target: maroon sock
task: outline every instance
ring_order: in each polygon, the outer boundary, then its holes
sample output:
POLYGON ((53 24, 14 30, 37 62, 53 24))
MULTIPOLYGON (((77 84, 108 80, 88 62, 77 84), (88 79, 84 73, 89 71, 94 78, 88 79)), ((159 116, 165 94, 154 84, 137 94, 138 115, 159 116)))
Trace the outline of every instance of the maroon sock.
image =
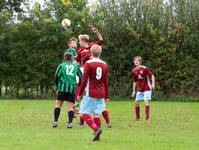
POLYGON ((83 120, 82 116, 80 116, 80 125, 83 125, 84 123, 84 118, 83 120))
POLYGON ((83 114, 82 117, 86 123, 87 123, 89 127, 93 129, 95 131, 96 131, 98 127, 97 126, 91 116, 87 114, 83 114))
POLYGON ((140 119, 140 106, 136 106, 135 109, 136 119, 140 119))
POLYGON ((106 122, 106 124, 109 124, 110 122, 109 115, 107 110, 104 110, 102 113, 103 116, 106 122))
POLYGON ((149 119, 150 115, 150 106, 148 105, 146 106, 145 107, 146 119, 147 121, 149 119))
POLYGON ((95 117, 94 120, 95 124, 100 128, 101 128, 101 121, 100 117, 95 117))

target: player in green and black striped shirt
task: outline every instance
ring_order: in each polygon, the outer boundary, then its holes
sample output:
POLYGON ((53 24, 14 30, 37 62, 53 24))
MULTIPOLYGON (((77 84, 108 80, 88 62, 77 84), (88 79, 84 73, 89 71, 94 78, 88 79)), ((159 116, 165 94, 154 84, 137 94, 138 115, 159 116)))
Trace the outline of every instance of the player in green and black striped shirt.
MULTIPOLYGON (((74 61, 77 55, 77 44, 78 40, 75 38, 73 37, 69 39, 67 43, 67 45, 69 48, 64 50, 64 53, 70 53, 72 56, 72 61, 74 64, 74 61)), ((74 108, 74 112, 77 113, 79 112, 77 108, 79 105, 80 104, 76 101, 75 100, 74 108)), ((77 83, 79 83, 79 78, 75 78, 77 79, 77 83)), ((78 89, 76 87, 76 93, 78 89)), ((75 98, 76 100, 76 95, 75 98)), ((75 115, 74 116, 75 118, 75 115)))
POLYGON ((60 109, 64 101, 64 100, 68 101, 68 117, 69 119, 67 127, 70 128, 72 128, 72 123, 74 115, 73 106, 75 102, 75 94, 77 82, 76 81, 76 74, 79 78, 81 82, 82 76, 82 75, 81 71, 77 65, 72 63, 72 57, 71 53, 65 53, 64 56, 65 62, 59 65, 57 68, 55 75, 55 81, 58 89, 58 93, 55 107, 54 112, 54 120, 53 127, 57 127, 58 123, 59 113, 60 115, 60 109))

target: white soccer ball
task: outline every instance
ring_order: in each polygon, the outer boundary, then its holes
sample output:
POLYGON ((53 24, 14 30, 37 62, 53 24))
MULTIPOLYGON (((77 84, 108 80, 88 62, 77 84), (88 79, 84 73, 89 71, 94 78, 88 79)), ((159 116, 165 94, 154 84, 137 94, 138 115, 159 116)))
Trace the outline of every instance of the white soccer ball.
POLYGON ((63 28, 67 29, 66 28, 70 27, 71 23, 72 22, 68 19, 63 19, 61 23, 63 27, 63 28))

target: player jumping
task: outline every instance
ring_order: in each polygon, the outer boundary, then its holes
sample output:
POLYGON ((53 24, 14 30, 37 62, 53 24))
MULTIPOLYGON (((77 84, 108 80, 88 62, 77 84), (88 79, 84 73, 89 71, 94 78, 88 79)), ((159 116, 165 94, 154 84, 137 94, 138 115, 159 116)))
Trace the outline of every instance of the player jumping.
MULTIPOLYGON (((83 35, 79 35, 79 42, 80 46, 78 50, 78 53, 76 59, 76 63, 80 63, 81 65, 81 69, 83 73, 83 70, 85 62, 89 60, 90 58, 91 60, 91 50, 90 50, 93 45, 95 44, 99 45, 103 45, 104 41, 102 36, 99 31, 95 28, 92 28, 93 34, 94 32, 97 36, 99 40, 95 42, 90 42, 89 40, 89 36, 85 34, 83 35)), ((108 109, 104 109, 104 112, 103 110, 102 114, 106 122, 107 126, 107 127, 111 127, 109 116, 109 114, 107 110, 108 109)), ((84 125, 84 121, 80 116, 80 121, 79 125, 81 126, 84 125)))

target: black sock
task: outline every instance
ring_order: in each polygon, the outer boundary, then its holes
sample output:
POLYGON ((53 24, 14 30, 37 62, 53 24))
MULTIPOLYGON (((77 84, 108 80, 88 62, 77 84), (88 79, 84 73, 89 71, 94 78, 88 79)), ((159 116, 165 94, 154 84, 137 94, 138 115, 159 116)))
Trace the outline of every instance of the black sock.
POLYGON ((54 111, 54 121, 57 122, 58 122, 58 120, 60 113, 60 108, 55 108, 54 111))
POLYGON ((69 123, 72 123, 73 121, 74 115, 74 111, 69 111, 68 113, 69 123))

